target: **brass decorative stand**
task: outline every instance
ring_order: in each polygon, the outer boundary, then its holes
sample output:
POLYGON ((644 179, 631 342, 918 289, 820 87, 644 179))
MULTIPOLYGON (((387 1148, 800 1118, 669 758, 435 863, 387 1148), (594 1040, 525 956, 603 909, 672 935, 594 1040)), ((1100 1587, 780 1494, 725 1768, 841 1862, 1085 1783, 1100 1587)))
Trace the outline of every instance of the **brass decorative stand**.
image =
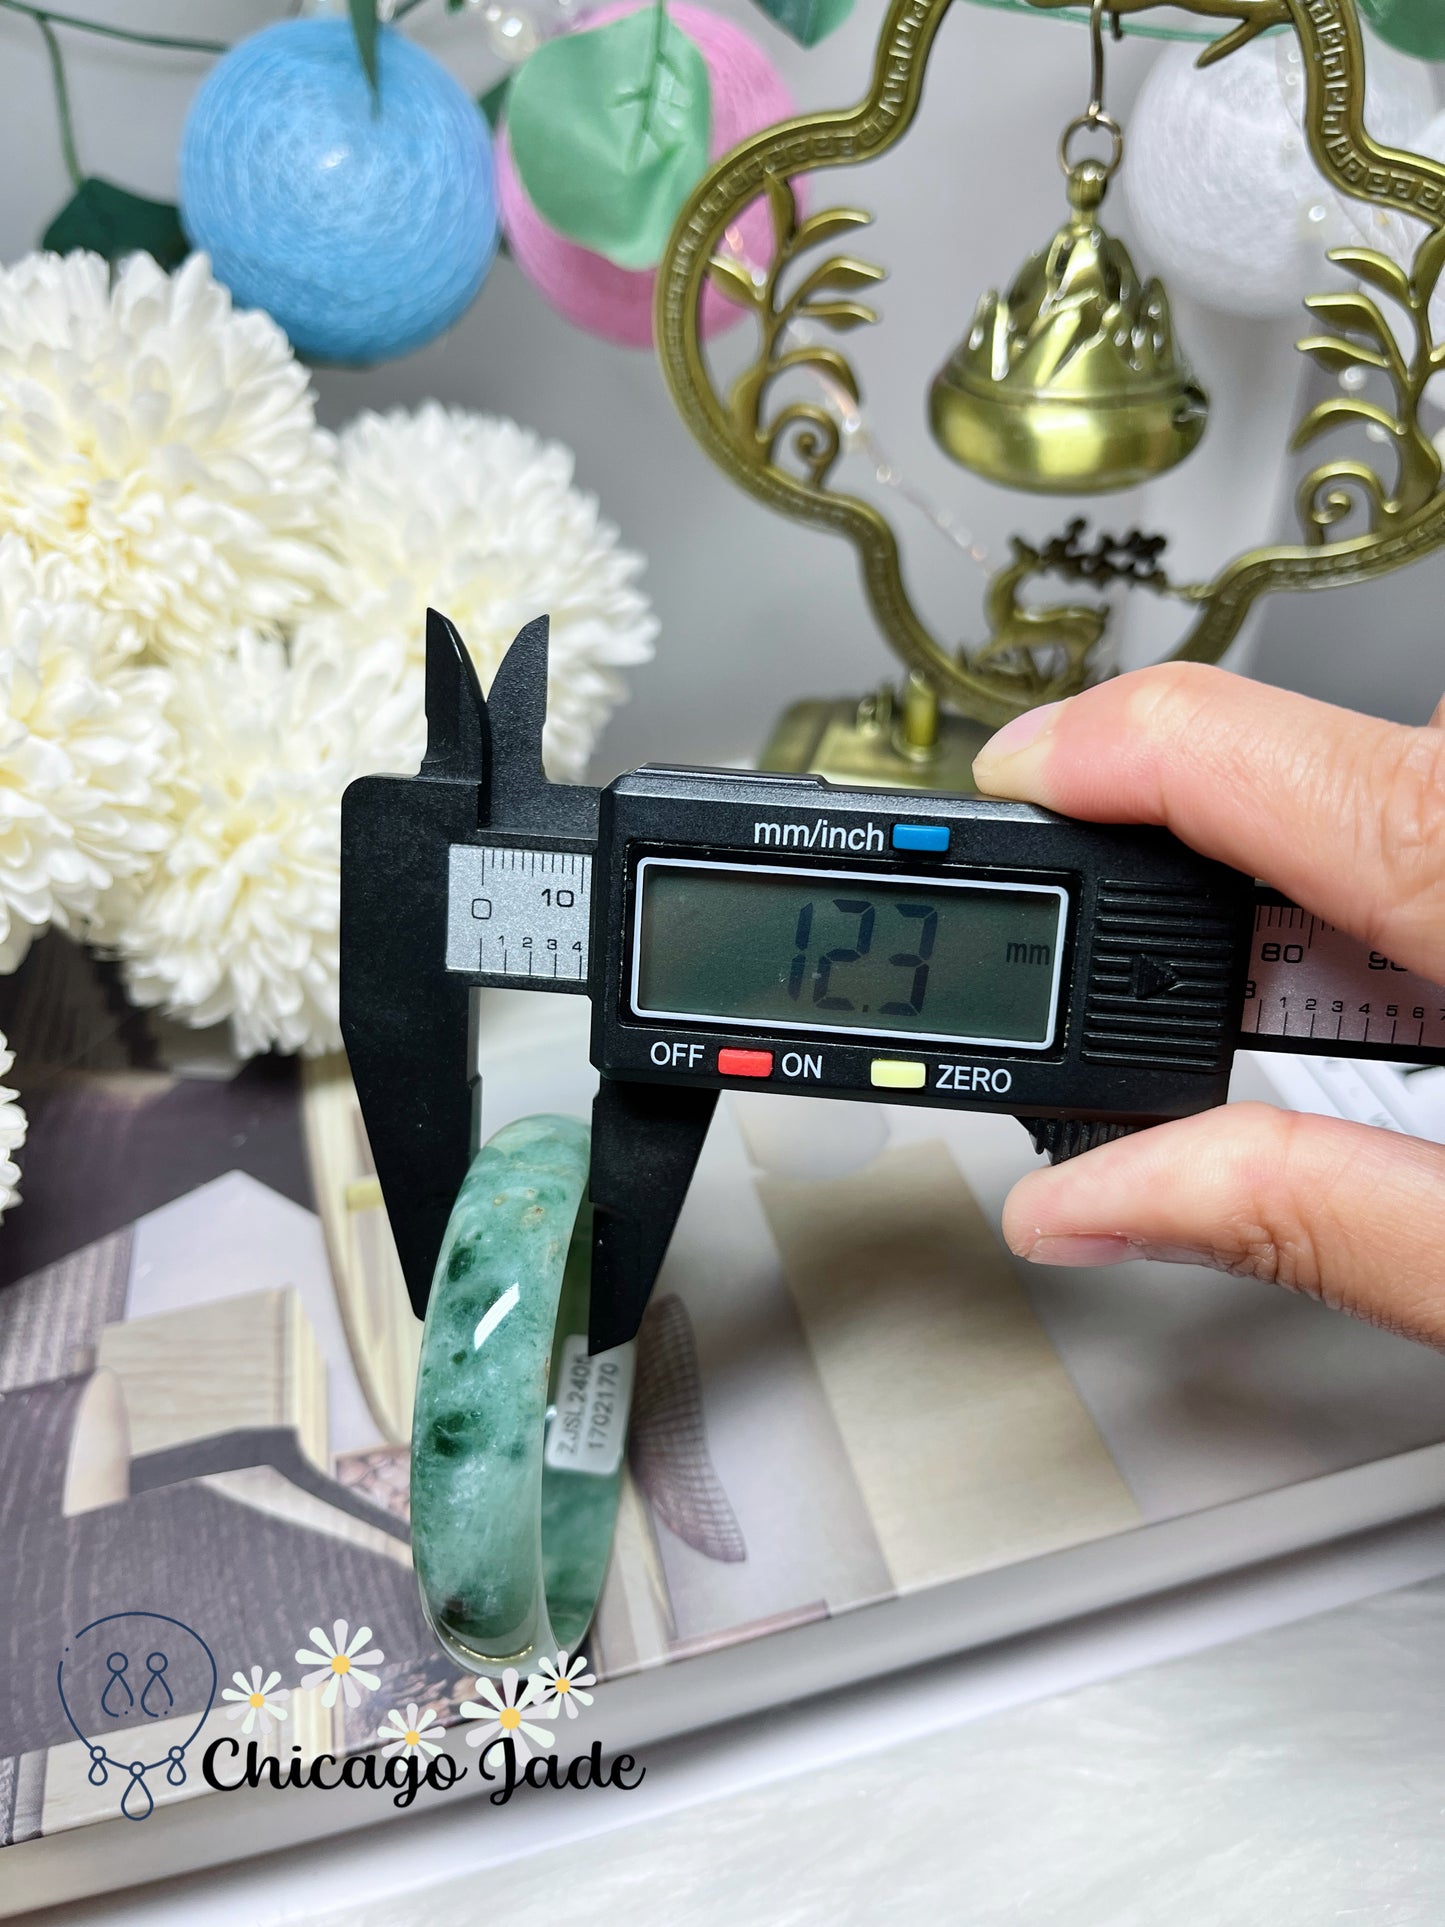
MULTIPOLYGON (((1300 349, 1331 372, 1360 371, 1388 393, 1382 402, 1343 392, 1319 403, 1296 429, 1293 450, 1339 428, 1372 426, 1392 462, 1341 454, 1315 467, 1299 488, 1300 541, 1243 553, 1206 583, 1172 583, 1161 563, 1162 537, 1086 540, 1082 523, 1039 545, 1016 539, 1012 560, 990 580, 987 640, 955 651, 931 634, 908 595, 894 529, 874 505, 833 485, 844 440, 834 396, 858 404, 861 384, 841 349, 817 343, 816 330, 843 333, 879 319, 862 296, 884 277, 877 266, 850 252, 823 253, 810 268, 806 258, 870 223, 862 209, 825 206, 803 218, 789 182, 801 176, 877 158, 906 134, 918 108, 929 52, 951 0, 893 0, 882 27, 869 94, 856 107, 796 117, 751 137, 714 165, 684 206, 660 265, 654 324, 662 370, 679 413, 707 452, 741 486, 777 511, 844 536, 856 549, 873 618, 909 674, 901 690, 889 687, 859 703, 803 702, 785 715, 765 753, 767 767, 812 767, 841 781, 967 789, 972 751, 987 730, 1034 704, 1073 692, 1098 675, 1109 610, 1086 599, 1030 608, 1018 593, 1036 575, 1077 583, 1121 581, 1195 605, 1195 619, 1173 659, 1217 661, 1262 594, 1360 583, 1426 555, 1445 541, 1441 459, 1418 416, 1425 386, 1445 368, 1445 344, 1433 342, 1428 311, 1445 262, 1445 165, 1376 143, 1365 128, 1365 55, 1355 0, 1177 0, 1181 10, 1225 25, 1200 62, 1221 61, 1270 28, 1291 29, 1303 50, 1308 145, 1323 176, 1344 196, 1419 219, 1425 232, 1409 270, 1373 248, 1337 248, 1329 257, 1360 284, 1308 299, 1321 328, 1300 349), (755 358, 724 394, 715 384, 699 333, 699 303, 707 280, 751 310, 758 331, 755 358), (761 196, 771 212, 772 255, 757 274, 723 250, 726 231, 761 196), (1376 297, 1394 302, 1405 321, 1398 334, 1376 297), (822 400, 796 390, 808 378, 822 400)), ((1156 9, 1164 0, 1119 0, 1107 10, 1116 20, 1156 9)), ((1044 11, 1070 0, 1028 0, 1044 11)))

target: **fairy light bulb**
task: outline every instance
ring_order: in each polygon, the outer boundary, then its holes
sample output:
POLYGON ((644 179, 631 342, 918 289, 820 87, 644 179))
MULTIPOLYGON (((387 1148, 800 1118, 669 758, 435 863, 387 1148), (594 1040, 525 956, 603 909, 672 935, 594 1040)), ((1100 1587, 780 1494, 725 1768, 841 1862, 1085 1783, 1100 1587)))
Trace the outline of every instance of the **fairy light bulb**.
MULTIPOLYGON (((1302 129, 1307 86, 1299 47, 1291 36, 1255 40, 1212 68, 1197 69, 1195 48, 1181 44, 1163 52, 1145 82, 1130 120, 1123 178, 1142 260, 1169 285, 1216 309, 1251 316, 1293 315, 1306 295, 1331 284, 1326 250, 1358 238, 1341 201, 1316 168, 1302 129)), ((1371 40, 1367 60, 1367 123, 1379 141, 1408 149, 1434 110, 1428 69, 1371 40)))
POLYGON ((529 14, 510 4, 502 5, 493 0, 482 11, 489 44, 494 52, 511 64, 519 64, 535 51, 541 39, 536 23, 529 14))

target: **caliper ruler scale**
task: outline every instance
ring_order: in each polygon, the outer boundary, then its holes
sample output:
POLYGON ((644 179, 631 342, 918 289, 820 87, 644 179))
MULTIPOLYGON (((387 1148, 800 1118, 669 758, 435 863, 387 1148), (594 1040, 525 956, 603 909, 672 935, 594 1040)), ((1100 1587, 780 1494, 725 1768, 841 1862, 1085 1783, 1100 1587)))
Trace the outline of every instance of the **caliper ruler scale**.
POLYGON ((1254 928, 1240 1039, 1241 1047, 1429 1064, 1445 1062, 1445 991, 1278 894, 1264 889, 1257 891, 1254 928))
POLYGON ((476 973, 494 984, 545 990, 588 991, 592 857, 589 853, 499 845, 453 845, 449 854, 447 970, 476 973))
POLYGON ((1074 823, 1029 806, 975 798, 838 790, 809 776, 648 766, 598 790, 549 784, 541 767, 548 634, 545 618, 522 630, 483 700, 467 651, 449 622, 431 612, 427 632, 428 753, 416 778, 362 777, 345 795, 342 844, 342 1025, 364 1120, 414 1308, 423 1312, 445 1224, 480 1133, 470 999, 485 986, 585 993, 592 1002, 591 1058, 601 1074, 593 1115, 590 1191, 594 1215, 589 1345, 597 1352, 635 1336, 723 1088, 998 1111, 1020 1118, 1041 1150, 1064 1157, 1146 1124, 1223 1103, 1236 1048, 1274 1048, 1445 1064, 1445 994, 1158 829, 1074 823))

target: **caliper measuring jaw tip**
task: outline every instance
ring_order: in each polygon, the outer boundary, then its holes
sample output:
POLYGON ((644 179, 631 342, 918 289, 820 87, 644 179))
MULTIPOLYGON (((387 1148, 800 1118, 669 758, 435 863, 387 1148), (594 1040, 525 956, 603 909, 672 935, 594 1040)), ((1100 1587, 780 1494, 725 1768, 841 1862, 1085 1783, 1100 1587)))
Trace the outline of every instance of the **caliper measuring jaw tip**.
MULTIPOLYGON (((548 618, 523 627, 494 675, 489 702, 461 636, 445 615, 428 610, 425 642, 426 752, 416 775, 370 775, 353 780, 342 801, 340 1025, 369 1143, 412 1307, 424 1315, 447 1220, 482 1131, 471 1003, 475 988, 506 973, 448 964, 452 852, 505 844, 590 865, 597 839, 599 791, 548 782, 541 761, 547 698, 548 618)), ((594 1109, 590 1174, 595 1221, 588 1346, 597 1353, 634 1337, 679 1215, 716 1101, 716 1093, 619 1084, 603 1077, 594 1109)), ((537 981, 532 988, 592 991, 590 974, 564 985, 537 981)))

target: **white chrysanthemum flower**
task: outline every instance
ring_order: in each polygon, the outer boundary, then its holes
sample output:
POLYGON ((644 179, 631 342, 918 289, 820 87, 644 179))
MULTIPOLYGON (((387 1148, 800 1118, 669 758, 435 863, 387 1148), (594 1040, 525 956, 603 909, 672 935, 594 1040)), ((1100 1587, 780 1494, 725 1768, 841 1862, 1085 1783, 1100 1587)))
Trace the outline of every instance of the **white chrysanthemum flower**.
POLYGON ((361 719, 377 711, 386 693, 368 687, 358 666, 316 661, 303 670, 289 668, 280 643, 243 634, 234 654, 178 667, 170 711, 181 742, 173 841, 144 883, 116 913, 111 923, 131 997, 201 1026, 230 1018, 237 1050, 244 1056, 273 1047, 312 1053, 338 1048, 340 802, 343 789, 365 764, 359 736, 361 719))
POLYGON ((20 536, 0 537, 0 970, 14 970, 35 936, 51 922, 85 933, 103 912, 103 899, 117 884, 144 873, 170 837, 168 782, 175 756, 174 732, 164 712, 172 681, 164 669, 124 665, 114 654, 117 624, 86 603, 78 576, 63 557, 34 558, 20 536))
MULTIPOLYGON (((0 1217, 19 1201, 20 1171, 13 1154, 23 1146, 27 1132, 27 1121, 16 1091, 0 1085, 0 1217)), ((0 1077, 7 1075, 14 1065, 14 1055, 0 1033, 0 1077)))
POLYGON ((168 276, 147 255, 132 256, 114 278, 99 256, 35 254, 0 272, 0 529, 23 533, 34 550, 62 553, 72 562, 95 606, 123 618, 130 648, 151 647, 167 657, 201 654, 246 625, 264 629, 292 619, 310 606, 331 570, 323 539, 334 475, 331 439, 316 426, 308 379, 277 324, 260 312, 237 313, 200 254, 168 276))
POLYGON ((580 780, 600 729, 626 691, 617 670, 649 660, 657 625, 636 582, 642 559, 618 546, 617 531, 600 518, 596 499, 574 488, 572 452, 511 422, 429 403, 415 413, 361 414, 340 437, 334 540, 345 572, 336 607, 308 618, 296 634, 298 655, 344 656, 367 646, 389 647, 413 697, 404 732, 390 743, 376 736, 376 752, 394 768, 416 768, 424 743, 421 672, 426 607, 434 606, 453 619, 475 659, 484 689, 519 628, 544 612, 551 617, 550 695, 544 757, 553 779, 580 780))

